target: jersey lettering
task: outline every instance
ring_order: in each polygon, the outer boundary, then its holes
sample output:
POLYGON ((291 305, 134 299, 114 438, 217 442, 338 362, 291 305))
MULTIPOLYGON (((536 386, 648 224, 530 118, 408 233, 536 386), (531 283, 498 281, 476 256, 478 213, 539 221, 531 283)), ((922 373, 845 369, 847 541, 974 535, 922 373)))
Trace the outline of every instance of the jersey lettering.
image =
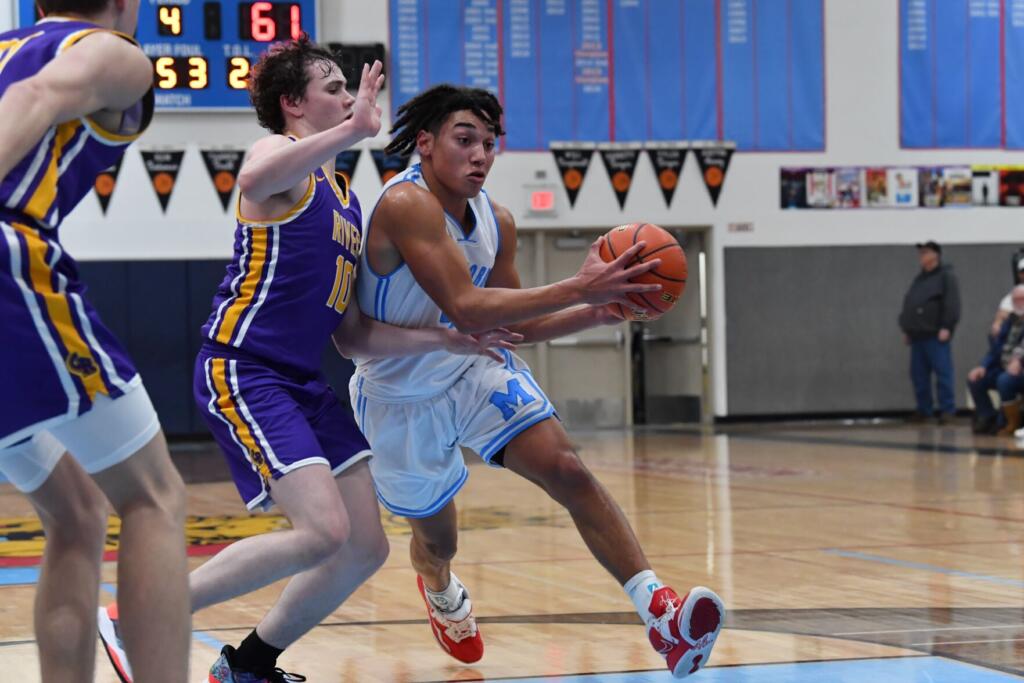
POLYGON ((518 379, 513 378, 507 381, 507 392, 494 391, 489 398, 489 402, 501 411, 504 420, 508 420, 515 416, 516 408, 521 405, 525 406, 533 402, 537 398, 532 395, 523 389, 518 379))

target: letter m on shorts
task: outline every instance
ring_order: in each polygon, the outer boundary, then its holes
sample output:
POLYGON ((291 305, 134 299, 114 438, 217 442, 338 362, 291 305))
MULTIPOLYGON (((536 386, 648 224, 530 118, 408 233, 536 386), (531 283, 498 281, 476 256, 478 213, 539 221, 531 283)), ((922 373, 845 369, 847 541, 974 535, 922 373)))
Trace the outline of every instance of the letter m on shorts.
POLYGON ((515 414, 516 408, 521 405, 527 405, 533 402, 537 398, 532 395, 523 389, 518 379, 513 378, 507 381, 507 392, 496 391, 491 394, 489 401, 500 410, 504 419, 509 421, 515 414))

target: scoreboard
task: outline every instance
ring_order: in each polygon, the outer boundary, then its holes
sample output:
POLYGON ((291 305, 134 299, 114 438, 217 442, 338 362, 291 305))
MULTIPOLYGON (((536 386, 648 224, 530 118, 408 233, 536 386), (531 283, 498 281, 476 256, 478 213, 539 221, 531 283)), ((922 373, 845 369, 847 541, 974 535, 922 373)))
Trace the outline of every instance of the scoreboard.
MULTIPOLYGON (((266 1, 216 0, 141 0, 136 38, 153 63, 157 108, 167 110, 229 110, 250 108, 246 80, 259 55, 273 42, 296 38, 306 31, 315 41, 317 34, 317 0, 266 1)), ((18 26, 32 25, 36 18, 34 0, 18 0, 18 26)))

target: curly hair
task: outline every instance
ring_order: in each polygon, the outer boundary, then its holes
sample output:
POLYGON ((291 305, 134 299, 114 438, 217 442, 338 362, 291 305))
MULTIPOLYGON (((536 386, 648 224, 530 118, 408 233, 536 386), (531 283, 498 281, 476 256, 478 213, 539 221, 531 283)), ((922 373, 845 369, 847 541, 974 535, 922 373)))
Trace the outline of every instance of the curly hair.
POLYGON ((337 59, 333 53, 310 40, 306 33, 298 39, 274 44, 260 58, 254 66, 248 80, 248 89, 251 102, 256 112, 259 124, 274 133, 281 134, 285 132, 286 122, 279 102, 282 95, 293 101, 299 101, 305 94, 310 78, 306 70, 307 65, 321 63, 327 75, 331 64, 338 64, 337 59))
POLYGON ((99 13, 105 9, 110 0, 36 0, 36 3, 44 16, 54 13, 67 12, 71 12, 84 15, 91 15, 99 13))
POLYGON ((467 110, 478 116, 497 137, 505 134, 501 124, 503 109, 496 97, 487 90, 442 84, 426 90, 404 104, 398 110, 396 120, 390 132, 395 136, 385 150, 390 154, 410 155, 416 147, 416 137, 420 131, 428 131, 436 134, 451 114, 458 111, 467 110))

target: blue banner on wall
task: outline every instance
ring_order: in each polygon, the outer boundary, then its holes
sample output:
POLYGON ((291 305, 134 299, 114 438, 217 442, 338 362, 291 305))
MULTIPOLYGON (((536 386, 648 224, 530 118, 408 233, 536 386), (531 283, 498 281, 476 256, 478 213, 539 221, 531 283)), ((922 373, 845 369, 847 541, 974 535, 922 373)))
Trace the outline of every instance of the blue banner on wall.
POLYGON ((900 113, 902 146, 912 148, 971 148, 1024 146, 1024 126, 1012 123, 1015 115, 1024 114, 1024 93, 1019 92, 1024 82, 1024 1, 1012 0, 900 0, 900 113))
POLYGON ((506 110, 507 150, 545 150, 553 140, 644 141, 730 139, 746 150, 821 150, 825 145, 823 0, 460 0, 389 0, 394 109, 430 85, 446 82, 486 88, 498 95, 506 110))

